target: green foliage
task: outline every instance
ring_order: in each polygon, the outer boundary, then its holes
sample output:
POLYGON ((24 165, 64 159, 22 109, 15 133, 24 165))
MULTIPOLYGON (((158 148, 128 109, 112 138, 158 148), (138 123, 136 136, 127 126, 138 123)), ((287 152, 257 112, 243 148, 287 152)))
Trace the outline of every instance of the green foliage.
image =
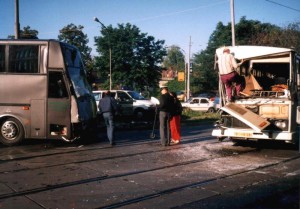
POLYGON ((177 45, 173 45, 169 47, 168 47, 167 51, 167 55, 164 59, 163 64, 164 68, 169 69, 171 68, 172 69, 177 72, 183 71, 184 73, 185 69, 185 61, 184 54, 180 51, 180 47, 176 46, 177 45))
MULTIPOLYGON (((300 22, 289 24, 285 29, 268 23, 261 23, 260 21, 252 20, 248 20, 243 16, 235 26, 235 31, 236 45, 259 45, 264 46, 287 47, 287 48, 294 47, 298 52, 300 49, 300 22)), ((215 71, 214 61, 215 57, 215 50, 220 47, 225 46, 229 46, 232 44, 231 37, 231 24, 223 25, 223 23, 219 22, 209 39, 207 48, 204 50, 194 55, 193 60, 194 60, 193 73, 191 77, 191 89, 193 93, 203 92, 208 90, 212 91, 218 89, 218 72, 215 71)))
POLYGON ((185 108, 184 109, 181 117, 183 122, 190 121, 196 121, 200 122, 204 120, 206 122, 208 122, 210 119, 213 123, 214 122, 219 119, 220 119, 220 114, 218 113, 208 113, 200 111, 195 111, 185 108))
POLYGON ((145 86, 156 87, 161 76, 161 68, 159 64, 162 63, 162 59, 166 52, 163 47, 164 41, 156 40, 153 36, 149 36, 145 33, 141 33, 139 29, 135 26, 128 23, 125 25, 120 23, 117 28, 113 28, 111 25, 107 27, 101 28, 100 32, 102 36, 95 37, 96 49, 99 54, 99 56, 95 58, 97 68, 99 69, 99 73, 103 80, 107 84, 109 79, 108 77, 109 71, 109 48, 111 48, 112 54, 112 76, 113 88, 124 86, 138 90, 142 90, 145 86))
POLYGON ((185 82, 179 82, 179 81, 175 79, 170 81, 167 83, 167 84, 169 91, 174 92, 178 91, 186 89, 185 88, 185 82))
MULTIPOLYGON (((36 30, 30 28, 30 26, 25 26, 22 31, 22 28, 20 31, 20 39, 38 39, 38 33, 40 33, 36 30)), ((15 36, 14 35, 10 35, 9 34, 8 39, 15 39, 15 36)))
POLYGON ((89 79, 89 82, 92 83, 94 79, 92 75, 93 65, 91 54, 92 49, 88 46, 89 39, 88 39, 86 34, 83 33, 83 31, 84 27, 80 25, 77 26, 72 23, 64 27, 59 31, 60 33, 58 36, 58 40, 69 44, 77 47, 81 53, 81 54, 84 64, 86 67, 89 79))

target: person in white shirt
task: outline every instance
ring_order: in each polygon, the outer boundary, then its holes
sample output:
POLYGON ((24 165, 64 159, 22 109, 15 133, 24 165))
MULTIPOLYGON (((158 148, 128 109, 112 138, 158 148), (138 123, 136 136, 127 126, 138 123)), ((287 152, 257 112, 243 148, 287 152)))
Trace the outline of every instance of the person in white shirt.
POLYGON ((234 82, 236 83, 235 87, 236 93, 236 95, 240 95, 239 94, 242 89, 242 83, 239 74, 234 70, 236 69, 244 62, 242 61, 241 63, 237 64, 236 60, 232 54, 230 54, 230 50, 228 48, 224 48, 223 53, 223 54, 219 57, 218 62, 219 71, 222 83, 225 85, 227 97, 230 102, 233 101, 232 91, 234 87, 232 84, 234 82))

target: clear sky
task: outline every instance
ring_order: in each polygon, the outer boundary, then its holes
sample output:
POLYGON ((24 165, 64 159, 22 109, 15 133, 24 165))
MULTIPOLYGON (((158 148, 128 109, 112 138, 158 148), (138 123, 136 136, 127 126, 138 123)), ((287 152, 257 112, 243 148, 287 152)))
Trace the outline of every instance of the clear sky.
MULTIPOLYGON (((118 24, 124 24, 129 23, 137 26, 143 32, 155 37, 156 40, 165 40, 165 46, 176 45, 182 48, 187 54, 189 49, 189 41, 191 36, 191 51, 194 53, 206 48, 209 37, 216 27, 217 23, 221 21, 225 24, 229 23, 231 19, 230 14, 230 0, 19 0, 20 14, 20 25, 21 29, 25 26, 29 25, 32 29, 39 30, 39 39, 56 39, 60 29, 71 23, 84 26, 83 32, 87 34, 89 39, 89 46, 93 48, 92 54, 96 55, 94 44, 94 37, 100 35, 100 24, 92 20, 95 16, 105 25, 111 25, 116 28, 118 24)), ((243 15, 249 20, 256 20, 266 23, 271 23, 280 26, 287 26, 288 23, 300 21, 300 0, 234 0, 235 12, 235 22, 237 23, 243 15)), ((7 38, 8 35, 14 35, 14 0, 0 0, 0 38, 7 38)))

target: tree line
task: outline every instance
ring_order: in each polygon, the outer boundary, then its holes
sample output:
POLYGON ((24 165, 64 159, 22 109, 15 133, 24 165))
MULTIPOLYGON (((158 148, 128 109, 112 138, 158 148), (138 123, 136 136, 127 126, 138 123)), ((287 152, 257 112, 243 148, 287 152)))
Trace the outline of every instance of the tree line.
MULTIPOLYGON (((113 88, 128 88, 141 91, 147 88, 157 89, 161 76, 162 69, 171 69, 176 72, 185 71, 186 66, 183 52, 178 46, 174 45, 170 47, 164 46, 165 41, 156 39, 152 36, 140 31, 137 26, 129 24, 118 24, 116 28, 111 25, 101 28, 99 32, 99 36, 94 37, 95 44, 98 55, 94 57, 91 56, 92 49, 88 46, 89 40, 87 35, 83 31, 85 26, 77 25, 71 23, 60 30, 57 39, 75 46, 80 50, 86 68, 90 83, 98 83, 97 88, 108 89, 109 85, 109 74, 110 70, 109 57, 109 51, 111 51, 112 84, 113 88)), ((284 27, 280 27, 269 23, 265 23, 255 20, 248 20, 243 16, 235 26, 235 33, 236 45, 257 45, 293 48, 300 53, 300 22, 291 23, 284 27)), ((191 59, 193 63, 193 70, 190 75, 191 80, 190 87, 192 93, 199 93, 208 90, 217 90, 218 86, 218 72, 214 71, 215 50, 222 46, 231 46, 231 23, 225 24, 219 22, 209 38, 208 43, 206 48, 194 54, 191 59)), ((38 39, 38 31, 26 26, 20 32, 20 38, 25 39, 38 39)), ((184 90, 184 82, 180 82, 175 79, 167 84, 173 91, 184 90)), ((10 36, 7 38, 14 38, 14 36, 10 36)))

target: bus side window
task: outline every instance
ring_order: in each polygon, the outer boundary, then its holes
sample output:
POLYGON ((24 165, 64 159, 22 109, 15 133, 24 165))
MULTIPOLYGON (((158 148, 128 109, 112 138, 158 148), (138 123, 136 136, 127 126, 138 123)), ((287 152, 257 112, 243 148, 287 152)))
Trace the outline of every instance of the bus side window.
POLYGON ((5 45, 1 45, 0 48, 0 72, 5 72, 5 45))
POLYGON ((38 56, 39 46, 37 45, 13 45, 9 47, 9 70, 8 70, 11 74, 12 72, 16 73, 37 73, 39 72, 38 67, 38 56))
POLYGON ((49 72, 48 92, 48 97, 51 98, 64 98, 68 97, 68 92, 67 94, 66 86, 64 81, 63 76, 61 72, 49 72))

